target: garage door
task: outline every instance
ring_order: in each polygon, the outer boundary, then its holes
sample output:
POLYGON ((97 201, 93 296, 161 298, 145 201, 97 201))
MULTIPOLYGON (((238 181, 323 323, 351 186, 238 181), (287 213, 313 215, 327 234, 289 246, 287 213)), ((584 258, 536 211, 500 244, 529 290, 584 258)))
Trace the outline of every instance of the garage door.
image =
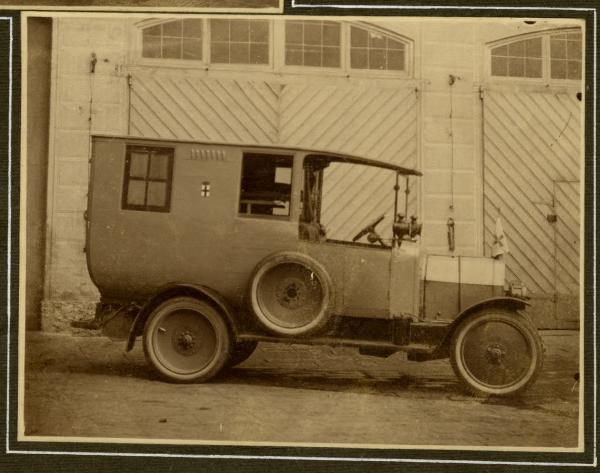
POLYGON ((507 258, 508 278, 521 280, 535 293, 555 296, 566 295, 577 297, 579 292, 579 243, 580 239, 579 218, 580 208, 579 199, 580 145, 581 124, 580 119, 581 104, 574 92, 543 90, 498 90, 485 90, 484 99, 484 215, 486 251, 491 249, 496 218, 501 216, 505 232, 510 244, 510 253, 507 258))
MULTIPOLYGON (((271 82, 256 80, 200 77, 157 71, 133 74, 130 113, 130 132, 136 136, 265 144, 276 143, 325 150, 350 153, 412 167, 416 167, 417 145, 417 96, 414 85, 398 86, 392 83, 378 86, 340 82, 271 82)), ((383 213, 388 216, 380 228, 382 234, 391 235, 394 176, 392 172, 368 168, 341 165, 330 168, 326 174, 322 219, 331 238, 348 239, 373 218, 383 213)), ((411 195, 409 213, 416 213, 417 190, 415 178, 411 195)))

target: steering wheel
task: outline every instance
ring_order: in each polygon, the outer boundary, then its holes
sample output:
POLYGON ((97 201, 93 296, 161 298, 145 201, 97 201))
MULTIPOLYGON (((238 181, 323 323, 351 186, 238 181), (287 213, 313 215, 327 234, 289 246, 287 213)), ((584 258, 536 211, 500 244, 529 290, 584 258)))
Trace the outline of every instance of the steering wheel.
POLYGON ((358 240, 365 235, 372 231, 374 231, 376 226, 385 218, 385 213, 377 218, 372 222, 363 228, 360 232, 356 234, 352 240, 354 242, 358 240))

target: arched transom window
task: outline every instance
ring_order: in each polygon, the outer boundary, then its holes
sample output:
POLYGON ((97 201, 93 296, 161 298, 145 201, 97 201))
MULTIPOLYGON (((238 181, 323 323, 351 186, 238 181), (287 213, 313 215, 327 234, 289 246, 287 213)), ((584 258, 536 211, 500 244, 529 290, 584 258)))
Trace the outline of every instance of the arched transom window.
POLYGON ((547 80, 552 81, 559 80, 582 80, 582 36, 580 30, 561 30, 548 32, 520 39, 504 41, 491 47, 490 54, 490 76, 495 77, 500 77, 547 80))
POLYGON ((182 65, 222 66, 243 65, 274 70, 307 71, 323 68, 330 71, 366 73, 380 72, 408 76, 413 42, 400 35, 366 23, 295 19, 283 20, 214 18, 210 19, 197 19, 172 20, 141 26, 140 59, 155 62, 159 60, 175 61, 182 65))

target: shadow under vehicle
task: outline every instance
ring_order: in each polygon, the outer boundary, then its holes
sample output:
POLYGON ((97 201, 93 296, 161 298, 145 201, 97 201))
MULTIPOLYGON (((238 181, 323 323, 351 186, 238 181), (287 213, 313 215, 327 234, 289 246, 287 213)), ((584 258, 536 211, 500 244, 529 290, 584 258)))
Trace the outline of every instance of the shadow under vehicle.
POLYGON ((399 212, 399 193, 409 194, 409 176, 421 176, 420 171, 354 156, 279 146, 237 145, 94 135, 86 225, 87 231, 86 251, 89 272, 101 295, 94 320, 76 322, 78 326, 102 328, 106 335, 127 338, 128 351, 140 335, 148 362, 164 379, 175 382, 198 382, 208 380, 222 369, 245 361, 261 341, 357 347, 361 354, 385 357, 401 350, 412 360, 423 361, 449 357, 458 379, 474 395, 515 395, 532 385, 542 367, 543 349, 540 337, 525 313, 527 302, 505 286, 503 261, 481 257, 427 255, 420 252, 421 223, 399 212), (383 238, 376 229, 386 216, 377 216, 349 241, 329 239, 321 220, 324 178, 329 169, 344 166, 391 173, 390 204, 393 198, 394 214, 389 238, 383 238))

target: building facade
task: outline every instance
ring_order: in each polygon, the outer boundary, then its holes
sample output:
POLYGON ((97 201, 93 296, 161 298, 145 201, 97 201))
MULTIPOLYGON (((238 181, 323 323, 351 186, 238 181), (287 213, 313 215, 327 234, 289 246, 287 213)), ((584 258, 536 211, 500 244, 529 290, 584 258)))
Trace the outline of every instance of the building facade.
MULTIPOLYGON (((42 211, 28 210, 28 231, 43 217, 43 254, 28 252, 27 271, 44 283, 42 326, 51 327, 55 313, 77 305, 88 306, 99 297, 86 271, 84 213, 86 206, 91 134, 109 134, 241 143, 277 143, 350 153, 418 168, 425 176, 412 187, 407 208, 424 222, 422 244, 432 254, 490 255, 499 216, 511 251, 506 257, 509 279, 520 279, 531 291, 539 327, 573 326, 579 315, 580 182, 582 134, 582 25, 567 20, 423 19, 377 19, 359 20, 267 17, 167 17, 163 18, 64 16, 51 19, 29 18, 28 27, 50 39, 36 46, 50 56, 49 72, 28 79, 29 98, 49 80, 47 128, 37 125, 43 113, 28 111, 28 162, 37 163, 29 178, 45 177, 47 204, 42 211), (455 249, 449 249, 448 221, 454 221, 455 249), (47 148, 32 145, 46 141, 47 148)), ((389 173, 350 173, 341 171, 330 173, 322 215, 330 235, 346 239, 381 212, 391 215, 393 182, 389 173)), ((31 301, 28 319, 34 328, 35 303, 31 301)), ((391 216, 380 228, 383 234, 391 232, 391 216)), ((30 69, 32 48, 37 38, 30 34, 30 69)), ((39 195, 39 189, 28 188, 28 195, 39 195)))

